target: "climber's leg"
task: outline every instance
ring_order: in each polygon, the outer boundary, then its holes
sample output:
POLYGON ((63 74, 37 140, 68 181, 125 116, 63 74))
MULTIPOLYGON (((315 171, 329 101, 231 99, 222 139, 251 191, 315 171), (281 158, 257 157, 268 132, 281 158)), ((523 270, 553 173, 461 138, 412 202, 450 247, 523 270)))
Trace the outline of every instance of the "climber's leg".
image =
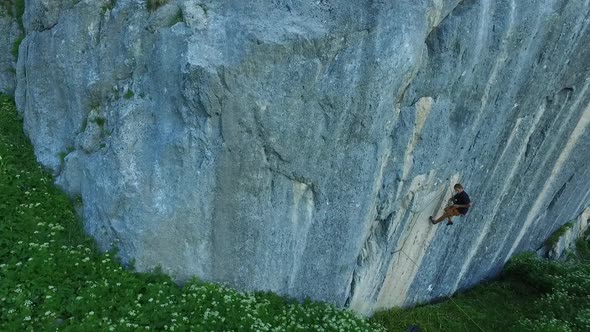
POLYGON ((433 221, 434 224, 440 222, 446 218, 447 220, 448 218, 449 223, 452 223, 451 218, 451 217, 460 215, 459 211, 454 207, 448 207, 444 209, 446 210, 445 211, 440 217, 433 221))

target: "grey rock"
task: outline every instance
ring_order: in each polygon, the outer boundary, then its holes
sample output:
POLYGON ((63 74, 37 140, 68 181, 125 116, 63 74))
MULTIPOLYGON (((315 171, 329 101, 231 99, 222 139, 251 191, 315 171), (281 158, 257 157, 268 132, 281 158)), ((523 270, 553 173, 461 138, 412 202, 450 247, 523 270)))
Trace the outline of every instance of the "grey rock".
MULTIPOLYGON (((25 0, 25 14, 23 18, 23 23, 26 32, 37 31, 44 31, 52 29, 58 22, 63 12, 77 5, 83 6, 84 2, 80 3, 80 1, 72 0, 74 1, 52 0, 25 0)), ((102 3, 107 1, 98 1, 102 3)))
POLYGON ((21 33, 16 19, 4 11, 4 7, 0 7, 0 34, 0 93, 9 95, 13 95, 16 87, 16 59, 13 53, 13 48, 21 33))
POLYGON ((197 2, 190 1, 186 1, 181 3, 181 10, 182 16, 187 25, 192 29, 197 30, 201 30, 207 28, 208 18, 207 20, 208 12, 208 8, 205 4, 197 2))
POLYGON ((150 17, 148 21, 147 28, 152 33, 162 28, 169 27, 177 23, 182 22, 183 18, 181 8, 177 4, 173 3, 167 3, 154 12, 150 17))
POLYGON ((558 239, 556 243, 552 244, 546 244, 536 252, 542 257, 557 260, 562 260, 566 258, 568 252, 575 250, 576 240, 584 236, 589 227, 590 219, 590 208, 587 209, 575 219, 568 224, 565 231, 558 239))
POLYGON ((381 308, 412 305, 445 296, 495 275, 513 254, 537 248, 560 225, 578 216, 590 203, 589 132, 590 7, 582 2, 561 0, 533 1, 302 1, 244 2, 174 1, 150 13, 140 1, 118 0, 114 8, 102 11, 105 1, 86 1, 55 11, 55 2, 43 1, 26 8, 27 35, 18 61, 16 101, 39 160, 55 172, 58 184, 70 194, 82 196, 86 229, 104 249, 117 245, 123 260, 135 260, 137 269, 147 271, 158 265, 181 282, 194 275, 206 280, 227 283, 243 290, 268 290, 302 299, 323 300, 367 314, 381 308), (441 212, 455 182, 461 182, 475 203, 470 212, 450 226, 431 225, 427 217, 441 212), (102 128, 93 125, 92 116, 104 118, 102 128))

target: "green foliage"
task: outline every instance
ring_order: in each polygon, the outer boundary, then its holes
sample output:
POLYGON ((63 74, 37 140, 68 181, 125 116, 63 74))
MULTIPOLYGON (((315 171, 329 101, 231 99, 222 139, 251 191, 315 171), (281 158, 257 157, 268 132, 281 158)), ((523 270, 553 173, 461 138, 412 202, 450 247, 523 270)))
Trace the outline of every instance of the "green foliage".
MULTIPOLYGON (((429 305, 424 305, 409 309, 396 308, 376 313, 370 320, 385 327, 387 331, 405 331, 411 326, 418 326, 424 331, 437 331, 468 332, 481 331, 480 327, 485 331, 509 331, 511 326, 515 324, 522 316, 528 314, 528 298, 515 296, 515 289, 504 283, 498 281, 477 286, 468 292, 453 296, 451 300, 429 305), (511 304, 507 306, 507 299, 511 300, 511 304)), ((526 288, 521 288, 521 292, 527 292, 526 288)))
POLYGON ((107 10, 111 10, 115 7, 116 3, 116 0, 107 0, 103 5, 101 8, 102 8, 103 15, 105 13, 106 13, 107 10))
POLYGON ((12 55, 16 58, 18 58, 18 54, 20 45, 23 39, 24 39, 24 35, 20 34, 22 35, 18 36, 13 45, 12 50, 12 55))
POLYGON ((14 13, 14 17, 16 18, 20 28, 22 33, 24 33, 24 27, 22 19, 23 16, 25 11, 25 0, 14 0, 14 9, 15 7, 14 13))
POLYGON ((19 25, 20 31, 24 32, 23 22, 22 21, 22 17, 24 13, 25 7, 25 0, 0 0, 0 15, 4 14, 15 19, 19 25))
POLYGON ((20 34, 17 38, 13 44, 11 52, 15 58, 18 58, 18 50, 21 43, 24 38, 24 28, 22 18, 25 8, 25 0, 0 0, 0 14, 4 14, 13 18, 17 21, 20 30, 20 34))
POLYGON ((126 99, 130 99, 133 98, 134 94, 132 90, 130 89, 128 89, 126 93, 122 96, 126 99))
POLYGON ((78 195, 73 198, 72 203, 73 207, 77 208, 76 209, 84 207, 83 206, 83 200, 81 196, 79 195, 78 195))
POLYGON ((554 261, 547 261, 547 265, 538 263, 541 262, 534 253, 526 253, 513 257, 506 265, 502 274, 502 276, 507 280, 514 281, 518 281, 523 283, 534 289, 539 293, 546 293, 552 291, 555 287, 554 281, 545 275, 546 272, 556 273, 559 268, 559 263, 554 261))
POLYGON ((568 323, 557 319, 552 318, 542 317, 543 318, 533 320, 526 318, 518 322, 518 324, 515 330, 526 332, 568 332, 572 331, 568 323))
POLYGON ((103 128, 106 121, 106 119, 102 117, 97 117, 93 119, 92 122, 96 123, 99 127, 103 128))
POLYGON ((547 330, 554 327, 556 331, 569 329, 575 331, 590 331, 590 300, 590 265, 586 262, 559 262, 544 260, 530 256, 520 256, 513 260, 512 267, 520 266, 520 270, 528 268, 541 274, 533 279, 527 278, 524 282, 541 281, 546 285, 551 285, 551 289, 539 299, 534 304, 538 309, 537 314, 531 317, 523 318, 520 323, 532 324, 535 331, 547 330))
POLYGON ((579 259, 587 261, 590 261, 590 243, 582 238, 580 238, 576 240, 576 254, 579 259))
POLYGON ((204 4, 198 4, 203 10, 206 17, 208 14, 209 9, 207 5, 203 3, 204 4))
POLYGON ((564 235, 567 231, 568 230, 572 228, 574 224, 574 222, 569 222, 563 225, 554 232, 552 234, 545 242, 545 246, 546 245, 550 247, 554 247, 557 243, 559 241, 560 237, 564 235))
POLYGON ((0 16, 13 17, 14 17, 13 10, 14 12, 14 8, 11 0, 0 0, 0 16))
POLYGON ((531 253, 516 256, 508 262, 499 280, 478 286, 465 293, 454 296, 453 300, 431 305, 422 306, 411 309, 395 309, 376 313, 371 320, 382 325, 389 331, 404 331, 408 326, 417 325, 424 331, 477 331, 481 330, 490 331, 590 331, 590 264, 582 261, 568 262, 559 262, 540 259, 531 253))
POLYGON ((58 155, 62 164, 64 163, 65 159, 66 156, 73 151, 74 151, 74 149, 73 147, 69 147, 64 151, 60 152, 58 155))
POLYGON ((155 10, 169 2, 169 0, 147 0, 146 5, 147 8, 150 12, 155 10))
POLYGON ((86 118, 88 117, 84 118, 81 125, 79 133, 80 132, 84 132, 86 130, 88 123, 88 118, 86 118))
POLYGON ((182 10, 178 10, 175 16, 172 20, 169 26, 172 26, 178 23, 183 22, 184 22, 184 18, 182 10))
POLYGON ((0 14, 4 14, 11 17, 16 18, 21 26, 22 28, 22 16, 24 13, 25 4, 25 0, 0 0, 0 14))
POLYGON ((202 282, 194 278, 181 287, 176 286, 159 268, 152 273, 132 273, 122 268, 114 252, 100 253, 92 240, 84 234, 82 224, 74 212, 72 204, 82 204, 76 199, 72 202, 52 184, 54 180, 37 165, 31 146, 22 132, 22 123, 11 100, 3 95, 0 102, 0 331, 110 331, 166 330, 185 331, 364 331, 379 330, 378 326, 371 324, 352 313, 324 304, 310 302, 302 304, 267 293, 242 293, 226 287, 202 282))

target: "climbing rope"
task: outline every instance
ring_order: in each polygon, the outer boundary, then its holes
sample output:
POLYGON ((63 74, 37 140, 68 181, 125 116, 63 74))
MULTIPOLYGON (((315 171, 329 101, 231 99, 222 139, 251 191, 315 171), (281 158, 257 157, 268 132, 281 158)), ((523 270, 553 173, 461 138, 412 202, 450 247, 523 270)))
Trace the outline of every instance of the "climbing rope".
MULTIPOLYGON (((468 319, 474 323, 474 325, 478 327, 480 331, 485 332, 475 321, 472 317, 467 314, 451 297, 447 295, 446 297, 457 306, 457 307, 468 319)), ((419 265, 406 253, 404 252, 403 247, 400 249, 392 252, 392 254, 395 254, 400 252, 404 254, 416 267, 418 269, 419 269, 419 265)), ((423 210, 427 207, 429 207, 435 202, 439 199, 436 198, 431 200, 423 210)))
MULTIPOLYGON (((447 295, 446 297, 454 303, 462 313, 478 327, 480 331, 485 332, 463 309, 449 296, 447 295)), ((401 251, 416 267, 417 268, 419 269, 419 267, 417 263, 408 255, 402 250, 404 249, 400 249, 396 251, 393 253, 399 252, 401 251)))

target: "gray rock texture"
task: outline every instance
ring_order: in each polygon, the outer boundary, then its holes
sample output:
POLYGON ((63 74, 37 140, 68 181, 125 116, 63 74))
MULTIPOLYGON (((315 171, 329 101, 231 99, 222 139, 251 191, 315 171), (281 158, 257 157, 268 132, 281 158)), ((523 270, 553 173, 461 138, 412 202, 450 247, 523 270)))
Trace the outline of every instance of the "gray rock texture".
POLYGON ((81 196, 86 227, 104 249, 117 246, 124 261, 134 259, 137 270, 148 270, 158 265, 181 281, 191 276, 232 285, 242 290, 268 290, 302 299, 323 300, 367 314, 381 308, 412 305, 445 296, 495 275, 514 253, 537 249, 551 232, 578 215, 590 204, 590 89, 590 1, 425 0, 401 1, 346 0, 202 1, 172 1, 151 12, 141 0, 64 2, 60 0, 27 1, 24 23, 27 33, 18 57, 16 101, 39 160, 57 175, 57 183, 73 197, 81 196), (456 182, 463 183, 475 206, 452 226, 431 225, 427 217, 440 213, 456 182))
POLYGON ((15 43, 22 33, 16 20, 12 15, 12 12, 9 11, 10 8, 0 4, 0 93, 10 95, 14 95, 16 84, 16 62, 17 60, 13 53, 13 48, 15 43))
POLYGON ((575 251, 576 246, 576 242, 579 238, 586 237, 585 239, 588 240, 586 233, 590 225, 590 208, 587 208, 580 216, 563 226, 564 231, 557 239, 556 243, 547 243, 540 249, 536 252, 542 257, 557 260, 563 260, 567 258, 569 252, 575 251))

